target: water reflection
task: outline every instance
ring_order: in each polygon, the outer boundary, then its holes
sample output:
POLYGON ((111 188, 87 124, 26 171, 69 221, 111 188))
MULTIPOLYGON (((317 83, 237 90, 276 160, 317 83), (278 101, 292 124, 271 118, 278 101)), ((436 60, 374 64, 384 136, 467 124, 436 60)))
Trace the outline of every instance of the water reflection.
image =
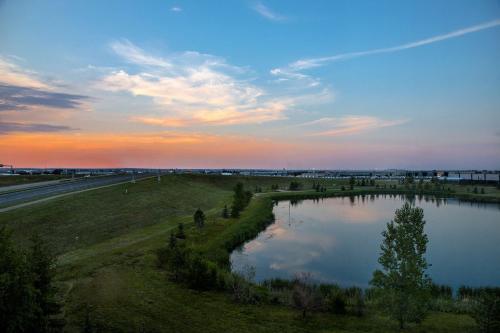
POLYGON ((384 195, 373 194, 338 198, 328 198, 313 200, 283 201, 275 203, 274 212, 276 221, 257 237, 232 254, 231 258, 233 269, 237 270, 246 265, 250 265, 256 267, 256 279, 261 280, 273 277, 289 278, 298 272, 305 271, 312 272, 315 278, 319 280, 338 283, 345 286, 355 285, 366 287, 373 271, 377 266, 381 236, 386 224, 393 216, 395 210, 408 200, 424 209, 429 243, 427 259, 433 265, 429 272, 435 282, 457 286, 464 284, 476 286, 485 285, 500 285, 500 205, 466 202, 455 200, 422 195, 418 196, 384 195))

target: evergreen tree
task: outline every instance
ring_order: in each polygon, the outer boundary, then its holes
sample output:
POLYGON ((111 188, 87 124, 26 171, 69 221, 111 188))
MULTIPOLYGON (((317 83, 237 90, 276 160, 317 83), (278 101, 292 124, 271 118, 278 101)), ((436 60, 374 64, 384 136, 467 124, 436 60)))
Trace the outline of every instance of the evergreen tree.
POLYGON ((198 228, 202 228, 204 226, 205 220, 205 215, 202 210, 198 208, 194 214, 193 218, 195 223, 198 228))
POLYGON ((387 230, 382 233, 384 239, 381 248, 382 252, 378 261, 382 265, 383 271, 378 270, 374 272, 371 284, 374 285, 383 302, 385 308, 394 319, 398 320, 401 329, 408 322, 421 322, 427 310, 430 291, 430 280, 425 273, 428 266, 425 257, 428 239, 424 231, 425 224, 423 210, 419 208, 413 208, 409 203, 405 203, 401 209, 396 210, 394 220, 387 224, 387 230))
POLYGON ((0 230, 0 332, 57 332, 61 327, 50 317, 59 312, 59 308, 54 299, 55 291, 52 284, 54 259, 49 254, 43 242, 37 236, 32 239, 32 247, 26 254, 16 249, 10 239, 11 235, 3 226, 0 230))
POLYGON ((176 247, 177 243, 177 238, 175 237, 173 232, 170 233, 169 241, 168 245, 169 249, 172 249, 176 247))
POLYGON ((229 212, 227 206, 228 205, 225 205, 223 210, 222 213, 222 217, 224 218, 228 218, 229 216, 229 212))
POLYGON ((52 317, 60 312, 60 306, 55 300, 56 289, 53 286, 52 282, 55 275, 54 265, 55 267, 55 258, 51 254, 47 247, 38 235, 34 235, 31 239, 32 245, 28 256, 28 260, 33 278, 33 284, 36 291, 36 302, 40 310, 36 315, 35 322, 39 332, 46 332, 58 325, 54 320, 50 321, 52 317))
POLYGON ((184 226, 183 223, 179 223, 178 225, 178 229, 176 235, 177 238, 181 239, 185 239, 186 237, 184 230, 184 226))

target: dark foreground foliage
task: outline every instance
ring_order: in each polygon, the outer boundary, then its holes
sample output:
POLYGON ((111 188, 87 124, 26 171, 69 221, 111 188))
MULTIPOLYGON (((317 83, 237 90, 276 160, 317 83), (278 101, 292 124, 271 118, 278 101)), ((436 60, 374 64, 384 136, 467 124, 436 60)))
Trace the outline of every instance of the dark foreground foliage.
POLYGON ((55 300, 55 289, 52 283, 54 273, 53 269, 54 259, 49 253, 44 243, 36 236, 32 237, 32 245, 28 251, 23 252, 13 246, 10 233, 3 226, 0 230, 0 332, 59 332, 64 323, 56 318, 60 311, 60 307, 55 300))

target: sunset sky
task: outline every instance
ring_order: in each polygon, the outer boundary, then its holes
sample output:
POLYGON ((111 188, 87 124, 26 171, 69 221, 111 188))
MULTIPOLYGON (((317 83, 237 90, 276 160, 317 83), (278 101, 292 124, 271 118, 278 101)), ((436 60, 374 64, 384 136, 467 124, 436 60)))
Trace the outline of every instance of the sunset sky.
POLYGON ((453 168, 500 169, 500 0, 458 1, 269 1, 182 1, 0 0, 0 163, 13 164, 17 167, 52 167, 303 168, 354 169, 393 168, 425 169, 453 168))

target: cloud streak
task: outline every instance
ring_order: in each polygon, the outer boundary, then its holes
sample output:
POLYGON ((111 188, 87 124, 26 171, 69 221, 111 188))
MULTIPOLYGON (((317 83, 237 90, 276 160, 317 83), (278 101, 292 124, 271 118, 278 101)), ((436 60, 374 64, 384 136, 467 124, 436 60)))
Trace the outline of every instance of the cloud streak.
POLYGON ((33 88, 42 89, 50 89, 51 87, 38 78, 37 72, 30 71, 23 69, 19 66, 10 60, 6 57, 0 56, 0 82, 7 85, 22 86, 33 88))
POLYGON ((24 133, 57 132, 77 130, 68 126, 58 125, 45 124, 33 123, 5 122, 0 122, 0 135, 10 133, 24 133))
POLYGON ((264 3, 258 2, 251 8, 254 10, 260 15, 268 20, 277 22, 286 20, 286 17, 282 15, 275 12, 268 7, 263 4, 264 3))
POLYGON ((359 134, 371 130, 400 125, 408 122, 408 119, 394 120, 386 120, 370 116, 347 116, 336 118, 328 117, 315 120, 301 124, 298 126, 319 128, 322 130, 307 135, 309 136, 325 136, 330 137, 350 135, 359 134))
POLYGON ((34 106, 38 106, 50 108, 67 109, 74 109, 79 107, 82 101, 87 100, 87 96, 63 93, 47 91, 28 87, 24 87, 0 84, 0 111, 19 111, 27 109, 34 106))
POLYGON ((328 63, 340 61, 377 54, 392 53, 419 47, 466 35, 488 29, 496 27, 500 25, 500 18, 492 21, 486 22, 469 27, 457 30, 444 34, 438 35, 428 38, 392 47, 382 48, 356 52, 352 52, 323 57, 302 59, 294 62, 282 69, 274 69, 274 71, 291 72, 295 72, 317 67, 322 66, 328 63))

